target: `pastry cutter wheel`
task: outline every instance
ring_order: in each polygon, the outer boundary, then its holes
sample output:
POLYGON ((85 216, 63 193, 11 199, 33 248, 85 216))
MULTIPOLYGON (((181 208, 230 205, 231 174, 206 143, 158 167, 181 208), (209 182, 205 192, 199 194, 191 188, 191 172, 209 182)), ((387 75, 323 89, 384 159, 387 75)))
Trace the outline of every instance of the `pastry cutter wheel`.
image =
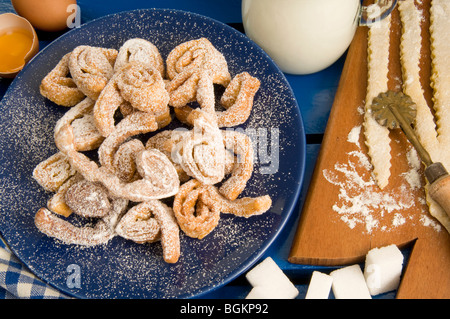
POLYGON ((401 128, 413 146, 414 146, 426 167, 425 170, 425 175, 430 185, 428 189, 430 197, 440 205, 450 218, 450 176, 443 165, 438 162, 433 163, 431 157, 420 142, 411 125, 414 123, 416 115, 416 105, 409 96, 401 92, 387 91, 374 98, 371 107, 371 111, 374 118, 379 124, 391 129, 401 128))

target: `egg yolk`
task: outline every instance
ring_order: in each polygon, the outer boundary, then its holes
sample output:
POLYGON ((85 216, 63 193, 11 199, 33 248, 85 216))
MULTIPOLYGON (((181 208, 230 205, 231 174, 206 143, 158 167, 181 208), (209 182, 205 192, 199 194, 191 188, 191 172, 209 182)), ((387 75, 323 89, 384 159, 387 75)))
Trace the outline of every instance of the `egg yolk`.
POLYGON ((25 57, 31 48, 33 39, 26 31, 18 29, 14 29, 1 33, 0 34, 0 71, 8 72, 17 70, 23 66, 25 62, 25 57))

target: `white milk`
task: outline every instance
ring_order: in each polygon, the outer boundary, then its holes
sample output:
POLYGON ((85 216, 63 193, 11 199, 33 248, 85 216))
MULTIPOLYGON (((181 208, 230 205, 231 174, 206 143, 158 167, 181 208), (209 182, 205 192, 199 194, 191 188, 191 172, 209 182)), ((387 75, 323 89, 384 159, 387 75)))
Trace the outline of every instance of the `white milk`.
POLYGON ((246 34, 266 51, 284 72, 294 74, 306 74, 316 72, 329 66, 333 63, 345 52, 352 40, 359 22, 360 0, 242 0, 242 18, 246 34))

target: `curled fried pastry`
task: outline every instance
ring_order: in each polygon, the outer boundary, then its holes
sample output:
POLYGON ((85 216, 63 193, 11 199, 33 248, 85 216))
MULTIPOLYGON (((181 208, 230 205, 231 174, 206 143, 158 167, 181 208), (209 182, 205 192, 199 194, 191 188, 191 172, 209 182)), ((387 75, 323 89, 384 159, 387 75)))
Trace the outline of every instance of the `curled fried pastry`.
POLYGON ((126 41, 120 48, 115 62, 114 68, 115 72, 119 70, 128 63, 134 61, 141 62, 145 64, 149 64, 153 66, 160 72, 161 76, 164 76, 165 71, 164 64, 163 60, 157 47, 152 43, 144 39, 138 38, 134 38, 126 41))
POLYGON ((132 113, 134 109, 150 113, 156 116, 159 123, 161 127, 167 125, 170 120, 168 104, 169 97, 164 88, 164 82, 158 71, 151 66, 136 62, 130 62, 113 76, 100 95, 94 106, 94 118, 96 126, 102 135, 106 137, 115 129, 114 113, 119 107, 127 105, 128 110, 128 113, 132 113))
POLYGON ((63 153, 58 152, 41 162, 34 168, 33 173, 33 177, 38 183, 41 186, 48 191, 56 192, 63 183, 76 173, 76 170, 71 166, 70 161, 63 153))
POLYGON ((75 48, 72 52, 69 59, 69 69, 73 79, 79 90, 83 92, 87 96, 94 100, 98 98, 100 93, 104 88, 113 75, 114 71, 113 66, 118 53, 116 49, 109 49, 82 45, 75 48))
MULTIPOLYGON (((135 158, 137 170, 142 178, 138 180, 124 185, 122 190, 117 193, 122 197, 126 197, 129 196, 130 200, 141 201, 164 198, 172 196, 179 190, 179 181, 177 173, 175 169, 167 157, 162 153, 154 149, 149 150, 143 150, 137 153, 135 158)), ((113 189, 114 185, 112 183, 110 190, 114 193, 117 192, 113 189)))
POLYGON ((55 131, 55 143, 57 147, 66 157, 71 166, 87 180, 89 181, 96 182, 101 180, 99 169, 98 165, 93 161, 92 161, 84 154, 76 150, 74 142, 73 127, 69 124, 65 124, 55 131))
POLYGON ((188 134, 184 134, 182 139, 175 147, 173 156, 175 161, 179 162, 184 171, 190 176, 195 178, 205 184, 215 184, 219 182, 224 178, 225 172, 225 150, 222 135, 217 125, 215 116, 204 111, 200 110, 194 110, 191 114, 196 117, 193 121, 194 125, 193 129, 188 134))
POLYGON ((218 207, 215 203, 207 204, 203 202, 203 195, 208 191, 198 180, 192 179, 181 186, 179 191, 175 196, 173 204, 173 210, 178 223, 183 232, 189 237, 201 239, 210 233, 217 225, 220 219, 220 211, 218 207))
POLYGON ((129 209, 122 218, 121 218, 116 227, 116 233, 123 238, 131 240, 137 243, 141 243, 154 242, 160 239, 160 227, 155 217, 150 209, 146 209, 143 205, 138 204, 129 209))
POLYGON ((225 213, 247 218, 253 216, 262 214, 268 211, 273 203, 269 195, 254 197, 245 197, 234 200, 230 200, 221 195, 216 186, 203 184, 197 180, 193 179, 181 185, 179 192, 175 196, 173 204, 174 213, 180 227, 186 235, 195 238, 202 239, 216 227, 220 218, 220 213, 225 213))
POLYGON ((120 93, 114 80, 115 79, 111 79, 102 91, 99 96, 95 103, 93 111, 94 121, 97 128, 102 136, 107 137, 110 133, 114 131, 115 126, 115 122, 114 115, 117 109, 123 105, 126 106, 127 112, 133 112, 133 108, 124 100, 120 93))
POLYGON ((42 80, 40 86, 40 94, 59 105, 69 107, 76 105, 85 98, 85 94, 79 90, 76 84, 70 76, 69 64, 70 54, 72 53, 66 53, 58 63, 42 80))
POLYGON ((84 180, 73 184, 65 193, 65 202, 72 211, 77 214, 84 217, 103 217, 110 213, 111 208, 111 204, 108 198, 107 190, 99 183, 94 183, 84 180))
POLYGON ((180 164, 172 159, 172 152, 174 149, 176 144, 180 142, 184 135, 188 131, 182 130, 166 130, 158 133, 148 139, 145 145, 145 149, 156 149, 160 151, 165 154, 174 166, 179 176, 180 182, 184 182, 189 181, 190 177, 183 169, 180 164))
POLYGON ((226 198, 230 200, 235 200, 245 188, 253 172, 253 148, 251 140, 246 134, 236 131, 225 131, 221 131, 224 139, 225 148, 237 155, 236 158, 231 175, 222 185, 219 189, 220 193, 226 198))
POLYGON ((109 167, 100 167, 85 155, 77 151, 74 146, 72 129, 70 125, 65 125, 60 130, 55 133, 55 142, 57 146, 68 158, 72 166, 87 180, 93 182, 100 182, 107 187, 112 196, 138 202, 169 197, 173 195, 178 191, 179 185, 178 175, 172 164, 166 156, 157 150, 143 150, 136 155, 136 163, 138 172, 142 178, 138 180, 128 183, 124 183, 113 173, 109 167))
POLYGON ((241 217, 249 217, 262 214, 269 210, 272 204, 271 196, 267 195, 256 197, 243 197, 232 201, 226 198, 221 195, 216 187, 210 185, 207 187, 208 195, 203 198, 204 203, 208 205, 215 205, 222 213, 226 213, 235 215, 241 217))
POLYGON ((116 235, 103 220, 98 220, 94 227, 87 226, 81 227, 77 227, 66 220, 59 217, 45 208, 40 208, 35 216, 35 224, 40 231, 46 235, 60 240, 66 244, 76 244, 86 246, 92 246, 106 243, 116 235))
POLYGON ((57 191, 47 202, 47 206, 49 210, 59 215, 66 217, 71 216, 72 212, 71 208, 66 204, 65 197, 66 192, 71 186, 80 181, 84 179, 80 174, 76 174, 71 177, 59 187, 57 191))
POLYGON ((118 224, 116 230, 119 235, 125 238, 130 239, 138 243, 153 242, 160 239, 163 249, 163 258, 168 263, 176 263, 180 255, 180 249, 179 228, 173 213, 172 209, 163 203, 157 200, 152 200, 140 203, 130 209, 118 224))
POLYGON ((138 178, 137 170, 135 160, 135 156, 137 153, 145 148, 143 144, 140 140, 136 139, 132 139, 124 143, 119 146, 114 156, 112 165, 114 169, 115 173, 121 180, 125 182, 129 182, 134 180, 138 178))
MULTIPOLYGON (((183 129, 168 130, 162 131, 149 138, 146 143, 145 147, 148 149, 153 148, 157 149, 162 152, 171 160, 179 175, 180 182, 184 182, 188 181, 191 177, 186 173, 178 162, 177 155, 175 151, 177 145, 182 139, 184 134, 189 134, 188 130, 183 128, 183 129), (172 159, 172 155, 176 159, 174 160, 172 159)), ((237 162, 232 149, 225 151, 225 175, 231 174, 237 162)))
POLYGON ((100 178, 103 184, 106 186, 113 196, 128 199, 132 201, 138 202, 169 197, 174 195, 178 191, 179 185, 178 175, 174 167, 165 155, 158 151, 153 149, 140 151, 136 156, 136 162, 137 170, 141 177, 140 179, 127 183, 122 182, 117 176, 107 171, 100 168, 101 175, 100 178))
POLYGON ((167 83, 166 88, 170 95, 170 100, 169 104, 174 107, 180 107, 185 106, 188 102, 198 101, 201 107, 208 112, 214 112, 215 103, 214 90, 213 84, 219 84, 225 86, 229 83, 231 78, 228 69, 227 63, 224 57, 211 43, 207 38, 201 38, 200 39, 188 41, 179 45, 170 52, 166 60, 167 68, 167 74, 170 81, 167 83))
MULTIPOLYGON (((225 127, 233 127, 245 123, 250 116, 253 106, 254 97, 260 86, 260 81, 246 72, 242 72, 234 77, 226 88, 220 100, 220 104, 226 109, 223 111, 216 111, 218 125, 220 128, 225 127)), ((181 122, 190 125, 194 125, 189 120, 189 116, 193 109, 190 105, 184 105, 184 106, 176 108, 174 110, 176 116, 181 122)))
POLYGON ((254 97, 260 86, 260 82, 257 78, 253 77, 246 71, 235 76, 226 89, 221 98, 221 105, 226 108, 226 111, 217 112, 218 118, 218 123, 219 127, 229 127, 242 124, 247 121, 252 109, 254 97))
POLYGON ((114 171, 114 156, 121 144, 125 142, 129 138, 136 135, 155 131, 158 127, 155 118, 152 114, 138 111, 131 114, 118 123, 115 129, 104 141, 98 149, 99 160, 101 165, 113 171, 114 171))
POLYGON ((87 97, 85 99, 67 111, 56 123, 55 130, 59 130, 63 125, 70 124, 73 128, 75 148, 80 151, 86 151, 93 150, 99 147, 102 142, 103 142, 104 138, 97 129, 94 122, 93 113, 93 109, 95 101, 87 97))

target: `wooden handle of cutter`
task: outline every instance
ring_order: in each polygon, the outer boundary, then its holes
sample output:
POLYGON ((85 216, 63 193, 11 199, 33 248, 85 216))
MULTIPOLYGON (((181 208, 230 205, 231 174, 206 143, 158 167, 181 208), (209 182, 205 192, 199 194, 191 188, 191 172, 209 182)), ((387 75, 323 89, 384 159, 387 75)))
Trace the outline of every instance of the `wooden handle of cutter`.
POLYGON ((436 180, 433 184, 430 185, 429 189, 429 193, 432 198, 443 208, 450 218, 450 175, 446 175, 436 180))

